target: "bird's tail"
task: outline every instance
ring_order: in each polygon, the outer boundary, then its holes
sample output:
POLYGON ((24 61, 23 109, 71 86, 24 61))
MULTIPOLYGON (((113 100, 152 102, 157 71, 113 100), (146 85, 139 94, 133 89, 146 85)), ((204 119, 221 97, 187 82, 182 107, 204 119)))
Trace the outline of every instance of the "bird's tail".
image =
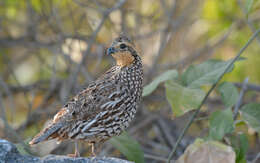
POLYGON ((54 123, 56 124, 51 123, 50 125, 45 128, 32 139, 29 143, 31 145, 36 144, 43 141, 49 139, 49 138, 53 138, 56 136, 53 136, 56 132, 57 131, 63 126, 62 123, 54 123))

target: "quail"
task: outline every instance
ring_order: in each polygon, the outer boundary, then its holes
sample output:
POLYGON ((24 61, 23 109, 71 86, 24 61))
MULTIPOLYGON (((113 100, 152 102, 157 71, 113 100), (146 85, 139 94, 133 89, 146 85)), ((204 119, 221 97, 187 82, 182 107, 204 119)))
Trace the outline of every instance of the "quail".
POLYGON ((79 152, 77 148, 77 142, 81 140, 88 142, 92 145, 92 154, 95 155, 95 144, 104 142, 113 136, 120 135, 129 125, 129 124, 133 119, 137 111, 138 106, 140 103, 142 93, 143 71, 141 59, 132 40, 128 37, 124 35, 121 35, 113 41, 110 47, 106 51, 107 55, 111 55, 116 61, 116 65, 111 68, 95 81, 91 83, 88 87, 82 90, 74 97, 66 103, 54 117, 50 124, 34 137, 29 143, 31 145, 44 141, 52 139, 56 139, 60 142, 64 140, 75 140, 75 153, 70 155, 75 157, 79 156, 79 152))

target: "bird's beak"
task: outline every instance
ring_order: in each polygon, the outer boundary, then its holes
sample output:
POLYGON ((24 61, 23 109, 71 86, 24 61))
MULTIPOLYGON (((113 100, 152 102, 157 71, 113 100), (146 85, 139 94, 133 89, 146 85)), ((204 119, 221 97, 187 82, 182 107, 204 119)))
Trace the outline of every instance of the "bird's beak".
POLYGON ((107 55, 110 55, 116 52, 115 48, 113 47, 111 47, 107 49, 107 55))

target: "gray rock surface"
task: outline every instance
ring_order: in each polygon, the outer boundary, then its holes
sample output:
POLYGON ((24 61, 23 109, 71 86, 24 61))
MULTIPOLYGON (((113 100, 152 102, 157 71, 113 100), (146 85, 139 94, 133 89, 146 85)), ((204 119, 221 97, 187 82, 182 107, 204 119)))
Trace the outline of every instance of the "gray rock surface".
POLYGON ((83 158, 84 157, 75 158, 64 156, 50 155, 40 158, 41 157, 37 157, 25 155, 20 154, 14 144, 11 143, 6 140, 0 139, 0 163, 130 163, 132 162, 116 158, 108 157, 103 157, 83 158))

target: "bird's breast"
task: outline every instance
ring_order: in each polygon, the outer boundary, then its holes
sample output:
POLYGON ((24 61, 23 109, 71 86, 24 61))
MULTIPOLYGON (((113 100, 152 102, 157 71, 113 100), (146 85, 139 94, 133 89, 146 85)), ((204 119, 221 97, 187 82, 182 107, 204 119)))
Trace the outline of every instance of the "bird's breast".
POLYGON ((133 67, 131 68, 127 68, 122 71, 120 76, 119 77, 120 83, 123 83, 123 85, 128 88, 130 95, 128 96, 132 97, 137 100, 140 100, 140 97, 142 93, 142 86, 143 76, 143 72, 141 68, 133 67))

